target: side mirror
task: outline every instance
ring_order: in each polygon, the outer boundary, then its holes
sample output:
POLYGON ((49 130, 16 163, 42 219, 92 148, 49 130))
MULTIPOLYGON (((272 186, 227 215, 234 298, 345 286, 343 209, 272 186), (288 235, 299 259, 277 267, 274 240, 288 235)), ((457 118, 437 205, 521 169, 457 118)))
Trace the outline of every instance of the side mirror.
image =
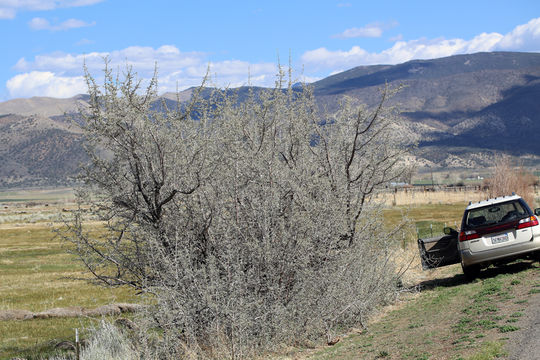
MULTIPOLYGON (((450 235, 457 235, 458 233, 455 229, 448 227, 444 227, 443 232, 445 233, 443 234, 450 235)), ((538 210, 540 210, 539 208, 538 210)))
POLYGON ((535 215, 540 216, 540 208, 536 208, 534 211, 535 215))

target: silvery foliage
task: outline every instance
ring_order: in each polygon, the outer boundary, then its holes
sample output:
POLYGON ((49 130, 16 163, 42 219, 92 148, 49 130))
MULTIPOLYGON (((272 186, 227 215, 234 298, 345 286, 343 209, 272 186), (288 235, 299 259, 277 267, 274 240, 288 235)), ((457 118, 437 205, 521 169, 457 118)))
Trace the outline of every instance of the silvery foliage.
POLYGON ((130 343, 129 339, 113 325, 103 320, 100 324, 99 328, 93 330, 89 339, 88 343, 81 351, 80 356, 81 360, 104 360, 111 359, 118 360, 139 360, 139 353, 130 343))
MULTIPOLYGON (((139 351, 132 346, 129 339, 119 330, 113 325, 105 321, 101 321, 98 327, 90 330, 90 335, 86 345, 80 349, 80 360, 140 360, 139 351)), ((52 360, 67 360, 74 359, 74 356, 57 356, 49 359, 52 360)))
POLYGON ((193 90, 191 100, 178 106, 157 101, 157 84, 155 78, 144 91, 131 69, 120 80, 106 68, 104 85, 98 86, 87 72, 90 103, 83 128, 91 161, 82 174, 87 191, 80 191, 81 210, 64 235, 71 241, 80 258, 96 279, 112 286, 127 285, 152 296, 145 322, 169 357, 190 353, 211 357, 247 357, 260 350, 326 336, 331 339, 338 328, 361 325, 374 307, 388 300, 394 292, 399 272, 392 257, 394 241, 402 236, 403 224, 383 224, 382 204, 376 197, 389 183, 398 179, 406 169, 403 159, 408 145, 396 129, 396 110, 385 105, 393 90, 383 89, 379 106, 371 110, 350 99, 344 99, 338 111, 328 114, 319 109, 309 87, 293 88, 280 71, 274 89, 265 90, 249 88, 242 92, 201 87, 193 90), (94 211, 106 224, 106 231, 100 232, 84 228, 82 218, 85 211, 94 211))

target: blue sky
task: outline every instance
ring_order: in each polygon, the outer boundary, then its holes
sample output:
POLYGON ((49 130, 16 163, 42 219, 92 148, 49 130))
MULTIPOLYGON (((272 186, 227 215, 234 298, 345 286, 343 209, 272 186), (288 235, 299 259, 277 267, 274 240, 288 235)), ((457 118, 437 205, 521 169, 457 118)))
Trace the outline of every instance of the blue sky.
POLYGON ((150 77, 157 61, 160 93, 199 85, 209 65, 213 81, 216 85, 234 87, 250 83, 256 85, 271 86, 275 80, 277 62, 287 65, 290 59, 296 78, 310 82, 356 66, 376 64, 394 64, 420 58, 425 59, 483 51, 519 51, 540 52, 540 0, 489 1, 475 0, 431 1, 289 0, 258 1, 170 0, 137 1, 117 0, 0 0, 0 30, 2 35, 0 65, 0 101, 21 97, 41 96, 68 97, 85 91, 82 67, 85 60, 91 72, 99 79, 105 56, 109 57, 112 67, 121 70, 130 63, 142 79, 150 77))

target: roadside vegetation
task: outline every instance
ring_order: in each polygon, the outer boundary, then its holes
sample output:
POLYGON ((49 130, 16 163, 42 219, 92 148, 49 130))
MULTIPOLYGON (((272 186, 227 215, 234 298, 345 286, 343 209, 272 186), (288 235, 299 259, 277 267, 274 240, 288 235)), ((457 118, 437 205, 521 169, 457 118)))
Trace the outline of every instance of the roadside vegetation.
MULTIPOLYGON (((304 342, 301 349, 293 347, 267 356, 271 358, 359 359, 438 359, 493 359, 504 354, 503 346, 509 333, 520 327, 519 322, 530 296, 538 292, 538 263, 522 261, 499 268, 488 268, 476 282, 468 283, 462 275, 459 265, 423 272, 416 258, 404 279, 403 289, 396 304, 380 309, 367 323, 367 329, 336 331, 338 343, 333 346, 323 345, 322 341, 304 342)), ((138 301, 133 292, 125 288, 109 289, 66 278, 87 276, 74 257, 66 254, 64 246, 55 238, 48 223, 27 224, 20 222, 0 225, 2 256, 0 260, 0 291, 2 295, 0 310, 17 309, 40 311, 56 307, 83 306, 91 307, 118 302, 138 301)), ((71 352, 54 348, 63 341, 74 341, 74 328, 82 329, 84 339, 91 336, 85 329, 100 328, 101 318, 64 318, 17 321, 0 321, 0 359, 10 359, 16 356, 32 359, 55 356, 67 356, 71 352)), ((385 223, 397 221, 406 213, 422 234, 430 235, 430 225, 434 224, 434 231, 439 231, 445 222, 458 221, 466 203, 437 203, 388 208, 384 211, 385 223)), ((27 198, 1 203, 9 208, 4 211, 40 211, 47 202, 51 211, 61 212, 61 208, 74 209, 74 204, 64 200, 58 202, 54 199, 34 200, 31 194, 27 198)), ((402 244, 410 256, 416 256, 416 246, 413 235, 402 244)), ((119 316, 107 317, 108 322, 114 322, 119 316)))
POLYGON ((300 352, 289 358, 330 359, 446 359, 452 360, 479 359, 489 360, 503 358, 507 355, 504 345, 512 332, 520 330, 520 320, 523 315, 530 297, 537 292, 540 286, 539 280, 540 268, 538 261, 522 260, 497 268, 492 267, 484 270, 480 278, 472 282, 467 281, 458 265, 431 271, 426 280, 419 282, 421 292, 403 295, 400 301, 388 308, 365 329, 345 334, 342 340, 334 346, 300 352))

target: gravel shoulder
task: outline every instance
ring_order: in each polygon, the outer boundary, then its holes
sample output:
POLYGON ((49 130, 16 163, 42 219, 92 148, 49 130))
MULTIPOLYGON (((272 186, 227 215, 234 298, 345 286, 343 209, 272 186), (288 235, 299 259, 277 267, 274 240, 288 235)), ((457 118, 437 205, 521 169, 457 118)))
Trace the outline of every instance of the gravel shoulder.
POLYGON ((524 315, 519 322, 520 330, 515 332, 510 336, 506 346, 509 360, 536 360, 540 358, 540 294, 535 294, 529 298, 529 304, 524 312, 524 315))

